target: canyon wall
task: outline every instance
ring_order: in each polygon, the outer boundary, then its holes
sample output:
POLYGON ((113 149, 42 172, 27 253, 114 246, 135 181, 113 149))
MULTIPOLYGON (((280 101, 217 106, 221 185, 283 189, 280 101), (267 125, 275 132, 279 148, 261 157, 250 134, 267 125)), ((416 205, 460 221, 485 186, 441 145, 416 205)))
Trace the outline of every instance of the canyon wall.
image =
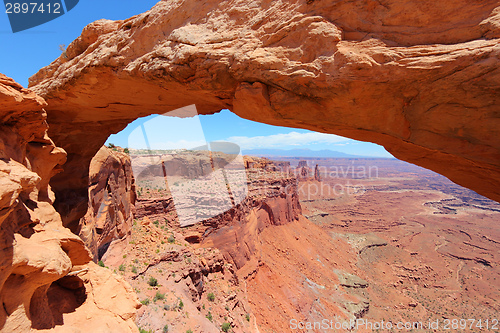
POLYGON ((247 269, 253 270, 257 267, 248 268, 257 265, 259 257, 262 253, 261 248, 260 233, 267 228, 288 224, 298 220, 301 210, 297 188, 297 179, 293 174, 276 166, 274 162, 266 159, 254 158, 246 158, 246 164, 253 166, 247 169, 248 185, 248 194, 246 199, 236 207, 220 215, 202 222, 198 231, 202 246, 207 247, 214 247, 222 251, 227 261, 233 264, 237 271, 249 263, 247 269))
POLYGON ((492 199, 500 200, 500 116, 500 71, 498 67, 500 55, 500 8, 496 0, 473 2, 462 0, 443 1, 417 0, 356 1, 308 0, 273 1, 211 0, 161 1, 149 11, 122 21, 99 20, 84 28, 81 36, 69 45, 65 53, 30 79, 30 87, 49 102, 48 111, 51 135, 69 154, 65 170, 51 181, 58 198, 56 206, 67 225, 85 215, 89 162, 109 135, 119 131, 136 118, 154 113, 162 113, 194 103, 201 114, 211 114, 227 108, 244 118, 275 125, 303 128, 381 144, 397 158, 434 170, 454 181, 492 199))
POLYGON ((107 327, 109 332, 137 332, 133 321, 138 302, 132 289, 124 280, 91 262, 92 256, 80 238, 63 226, 61 218, 52 205, 54 198, 49 182, 52 176, 61 171, 66 158, 66 152, 54 144, 47 134, 46 114, 43 108, 47 105, 45 101, 30 90, 26 89, 0 73, 0 242, 2 250, 0 260, 0 332, 24 332, 40 330, 59 332, 81 332, 80 328, 97 332, 107 327))
MULTIPOLYGON (((235 265, 239 269, 252 257, 257 253, 258 235, 267 227, 287 224, 298 219, 301 212, 297 189, 297 179, 289 170, 289 164, 281 162, 276 163, 268 159, 244 156, 244 163, 246 167, 247 185, 247 195, 243 201, 227 211, 212 217, 203 220, 199 223, 192 226, 183 232, 187 241, 194 244, 200 244, 205 247, 215 247, 221 250, 225 256, 227 261, 235 265), (256 216, 255 223, 248 223, 247 219, 251 213, 256 216)), ((141 195, 137 201, 135 218, 140 219, 148 216, 150 220, 177 219, 176 206, 190 204, 193 211, 199 210, 200 206, 190 199, 188 203, 175 202, 169 191, 158 191, 145 185, 140 190, 141 195)), ((189 153, 188 157, 177 156, 171 170, 166 169, 166 173, 175 172, 180 169, 187 171, 183 176, 189 178, 194 170, 200 167, 200 162, 189 153)), ((218 200, 208 195, 204 203, 210 202, 214 206, 221 205, 218 200)), ((205 156, 196 154, 203 162, 205 156)), ((176 226, 177 231, 181 232, 180 226, 176 226)), ((142 178, 137 184, 142 184, 142 178)), ((206 210, 212 210, 207 205, 206 210)), ((150 184, 155 182, 144 182, 150 184)))
POLYGON ((103 146, 93 158, 90 165, 89 184, 88 194, 89 200, 87 213, 79 222, 74 232, 80 236, 91 251, 95 260, 99 260, 106 251, 112 241, 123 238, 130 234, 133 221, 133 213, 136 196, 135 185, 130 158, 121 148, 110 148, 103 146))
MULTIPOLYGON (((137 208, 131 241, 113 243, 103 259, 107 265, 123 270, 147 305, 140 310, 138 324, 145 329, 159 329, 166 320, 173 331, 183 332, 195 326, 193 331, 218 332, 222 322, 230 323, 233 332, 240 333, 265 331, 290 332, 290 319, 295 318, 306 321, 334 318, 356 319, 365 316, 371 302, 363 293, 368 284, 353 285, 345 280, 364 281, 355 275, 356 254, 346 241, 332 236, 306 219, 301 215, 296 174, 300 174, 300 170, 291 170, 289 162, 274 162, 264 158, 244 157, 249 194, 241 203, 225 212, 194 225, 181 228, 175 210, 180 203, 165 190, 158 190, 158 182, 153 180, 154 172, 147 173, 147 180, 137 177, 138 195, 137 208), (158 291, 165 294, 167 310, 161 311, 161 302, 154 298, 154 292, 147 284, 147 274, 162 280, 158 291), (189 316, 170 311, 172 294, 182 298, 185 307, 190 309, 189 316), (208 270, 216 255, 220 271, 208 270), (210 294, 217 300, 213 303, 207 298, 210 294), (198 265, 197 259, 208 264, 198 265), (198 267, 206 267, 199 274, 198 267), (147 299, 153 296, 153 300, 150 304, 147 299), (184 257, 178 253, 180 248, 184 257)), ((172 170, 186 170, 185 178, 200 164, 189 156, 184 159, 180 153, 172 170)), ((191 203, 191 209, 195 211, 201 207, 191 203)), ((211 203, 218 204, 214 198, 211 203)), ((182 179, 174 179, 181 183, 182 179)))

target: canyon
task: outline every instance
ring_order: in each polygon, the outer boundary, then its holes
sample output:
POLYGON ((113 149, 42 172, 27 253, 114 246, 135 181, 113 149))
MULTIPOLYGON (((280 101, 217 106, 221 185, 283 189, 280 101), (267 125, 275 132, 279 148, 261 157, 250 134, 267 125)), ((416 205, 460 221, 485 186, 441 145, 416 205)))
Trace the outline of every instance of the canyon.
POLYGON ((171 0, 159 2, 149 11, 122 21, 99 20, 88 25, 58 58, 30 78, 29 90, 0 73, 0 301, 0 332, 54 331, 59 332, 137 332, 137 326, 150 331, 247 332, 290 331, 289 320, 317 321, 323 318, 407 321, 464 317, 491 319, 498 315, 499 205, 500 195, 500 70, 500 7, 497 1, 362 0, 218 1, 171 0), (199 114, 213 114, 227 108, 240 117, 273 125, 303 128, 381 144, 396 158, 430 169, 426 170, 400 161, 359 159, 277 161, 245 157, 239 175, 246 177, 247 192, 234 192, 223 171, 224 184, 210 196, 191 187, 180 192, 188 201, 176 208, 175 182, 165 182, 165 177, 177 177, 180 185, 223 169, 229 162, 202 152, 192 159, 174 155, 166 164, 172 174, 158 166, 142 174, 134 171, 134 155, 119 147, 102 147, 111 133, 117 133, 138 117, 164 113, 194 104, 199 114), (351 172, 354 166, 377 171, 377 176, 351 172), (201 201, 208 203, 203 210, 196 208, 201 201), (227 187, 228 200, 219 199, 227 187), (188 211, 185 221, 180 209, 188 211))
POLYGON ((500 205, 456 184, 433 172, 397 160, 355 159, 318 159, 310 162, 319 164, 322 171, 322 185, 312 180, 304 182, 300 194, 304 216, 328 231, 335 238, 339 237, 345 239, 358 250, 357 267, 364 273, 359 275, 368 282, 367 292, 370 302, 369 318, 400 318, 403 322, 426 318, 462 318, 497 317, 500 310, 497 300, 500 293, 498 261, 498 239, 500 235, 497 225, 500 215, 500 205))
MULTIPOLYGON (((244 157, 249 189, 246 198, 237 206, 224 213, 187 227, 180 227, 175 208, 177 204, 169 190, 171 183, 200 174, 211 163, 199 163, 208 157, 198 152, 183 153, 172 156, 164 155, 167 161, 175 160, 164 173, 143 173, 144 179, 136 179, 139 192, 131 237, 114 241, 102 259, 104 264, 126 278, 134 287, 144 305, 138 313, 137 325, 146 331, 161 332, 166 324, 171 331, 218 332, 227 323, 233 332, 292 332, 291 320, 304 323, 320 322, 325 318, 341 323, 360 318, 372 322, 426 322, 448 318, 495 318, 500 310, 497 301, 500 289, 496 280, 500 274, 498 251, 500 205, 458 185, 430 171, 393 159, 307 159, 282 158, 278 161, 252 157, 244 157), (158 281, 158 285, 149 285, 152 278, 158 281), (166 181, 168 186, 162 189, 159 184, 166 181), (167 179, 166 173, 179 178, 167 179)), ((358 332, 372 332, 362 326, 358 332)), ((312 328, 311 332, 326 331, 312 328)))
MULTIPOLYGON (((366 299, 350 288, 351 281, 363 281, 354 274, 355 252, 345 239, 332 240, 328 234, 302 216, 297 179, 287 163, 252 157, 244 157, 247 178, 248 192, 244 200, 230 210, 187 227, 180 227, 176 207, 185 204, 169 192, 173 185, 200 173, 195 170, 206 170, 206 154, 198 152, 182 152, 173 156, 165 155, 166 173, 180 178, 167 178, 163 173, 143 172, 136 180, 138 191, 134 226, 130 237, 113 241, 102 258, 103 264, 126 278, 138 293, 144 306, 138 313, 138 326, 147 331, 161 332, 166 322, 171 331, 182 332, 191 329, 195 332, 217 332, 227 323, 233 332, 289 331, 289 318, 309 319, 334 318, 356 319, 369 309, 366 299), (168 186, 162 189, 159 184, 166 181, 168 186), (151 286, 151 280, 159 282, 151 286), (298 271, 290 270, 294 266, 298 271)), ((194 211, 200 209, 200 205, 193 204, 190 209, 194 211)), ((130 156, 141 164, 142 156, 130 156)), ((212 204, 218 205, 220 201, 212 197, 212 204)))

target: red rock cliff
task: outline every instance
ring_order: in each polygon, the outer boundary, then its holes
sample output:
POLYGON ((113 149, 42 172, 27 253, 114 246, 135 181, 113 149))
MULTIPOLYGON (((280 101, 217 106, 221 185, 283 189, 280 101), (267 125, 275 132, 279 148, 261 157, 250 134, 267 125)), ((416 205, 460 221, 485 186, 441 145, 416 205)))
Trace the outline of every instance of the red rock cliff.
POLYGON ((91 262, 91 255, 81 239, 63 226, 61 218, 52 205, 54 196, 49 184, 50 178, 60 170, 66 159, 66 154, 63 149, 56 147, 47 134, 46 115, 44 109, 46 102, 30 90, 25 89, 6 76, 0 74, 0 245, 2 249, 0 257, 0 317, 0 332, 25 332, 33 330, 50 329, 56 332, 68 332, 67 327, 72 327, 75 332, 78 326, 90 331, 97 331, 107 326, 118 332, 137 332, 133 319, 138 302, 133 291, 125 281, 91 262))
MULTIPOLYGON (((248 261, 256 256, 258 251, 259 235, 263 230, 271 226, 285 225, 298 219, 301 212, 297 189, 297 179, 288 169, 288 164, 284 163, 279 164, 264 158, 245 157, 246 172, 248 180, 248 194, 242 202, 225 212, 214 217, 206 219, 199 223, 190 227, 185 237, 188 242, 199 243, 206 247, 215 247, 221 250, 228 261, 234 264, 238 269, 244 266, 248 261)), ((152 190, 152 194, 146 194, 138 199, 137 206, 137 219, 147 216, 151 219, 169 217, 176 216, 174 202, 170 195, 156 194, 152 190)), ((184 169, 189 171, 191 164, 196 165, 200 164, 195 160, 187 161, 178 157, 179 161, 183 161, 184 169)), ((192 210, 200 208, 193 204, 192 210)), ((213 205, 218 205, 216 200, 213 205)))
POLYGON ((133 213, 136 196, 134 179, 129 155, 122 152, 120 148, 111 149, 103 146, 93 158, 90 165, 89 186, 89 206, 86 214, 79 223, 77 231, 93 254, 95 260, 99 260, 106 251, 112 241, 123 238, 130 234, 133 221, 133 213))

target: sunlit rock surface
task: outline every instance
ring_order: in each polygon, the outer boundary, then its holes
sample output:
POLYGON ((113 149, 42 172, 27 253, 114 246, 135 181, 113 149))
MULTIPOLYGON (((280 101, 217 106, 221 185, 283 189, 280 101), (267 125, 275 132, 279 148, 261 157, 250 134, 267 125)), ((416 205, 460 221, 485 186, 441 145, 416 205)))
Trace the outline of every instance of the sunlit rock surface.
POLYGON ((52 205, 54 198, 49 182, 50 178, 60 170, 66 159, 66 152, 54 144, 47 134, 48 127, 44 108, 47 102, 31 91, 26 89, 0 73, 0 245, 2 249, 0 256, 0 300, 3 305, 0 309, 0 332, 25 332, 51 329, 56 332, 102 332, 105 327, 107 332, 137 332, 134 322, 135 310, 139 304, 134 292, 124 280, 91 262, 91 254, 79 237, 63 226, 61 218, 52 205))
POLYGON ((53 139, 69 153, 65 172, 53 178, 52 183, 60 199, 56 204, 66 224, 77 220, 87 211, 85 202, 89 162, 111 133, 116 133, 138 117, 195 104, 201 113, 214 113, 226 107, 241 117, 274 125, 297 127, 378 143, 398 158, 429 168, 492 199, 500 200, 499 103, 500 8, 496 0, 473 2, 462 0, 442 1, 390 0, 382 2, 368 0, 358 1, 297 0, 293 1, 179 1, 160 1, 149 11, 123 21, 99 20, 87 26, 65 53, 30 79, 30 87, 49 102, 47 109, 53 139))

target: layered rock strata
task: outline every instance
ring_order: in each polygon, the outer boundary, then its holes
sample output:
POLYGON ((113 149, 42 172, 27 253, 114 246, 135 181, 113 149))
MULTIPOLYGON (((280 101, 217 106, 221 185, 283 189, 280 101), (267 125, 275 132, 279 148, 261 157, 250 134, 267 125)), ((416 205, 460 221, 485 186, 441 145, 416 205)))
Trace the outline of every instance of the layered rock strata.
MULTIPOLYGON (((199 223, 189 228, 189 233, 185 238, 192 243, 202 243, 206 246, 216 247, 222 250, 227 259, 239 268, 243 266, 248 258, 253 254, 249 244, 257 241, 258 234, 266 227, 272 225, 282 225, 298 219, 301 212, 297 189, 297 178, 289 171, 287 163, 281 165, 264 158, 249 158, 245 156, 244 164, 252 167, 246 168, 247 182, 247 194, 244 200, 236 206, 221 214, 203 220, 199 223), (246 223, 247 218, 252 210, 258 217, 258 224, 252 225, 246 223), (229 227, 234 230, 233 239, 228 239, 225 232, 220 230, 225 227, 229 227), (220 240, 218 234, 223 235, 220 240), (245 239, 247 235, 251 239, 245 239), (208 239, 210 244, 206 243, 208 239)), ((170 193, 166 191, 161 193, 149 188, 140 187, 142 196, 138 198, 136 217, 140 218, 148 216, 151 220, 155 217, 173 219, 177 218, 175 207, 181 205, 191 204, 190 209, 194 212, 200 208, 193 200, 183 203, 175 202, 170 193)), ((189 158, 183 160, 179 155, 177 158, 184 170, 194 169, 199 163, 195 160, 189 158)), ((215 207, 221 203, 215 198, 207 197, 205 201, 211 201, 215 207)), ((147 183, 151 184, 155 183, 152 178, 147 183)), ((209 211, 210 206, 206 206, 209 211)))
MULTIPOLYGON (((155 311, 160 304, 156 297, 140 315, 139 325, 147 329, 160 327, 165 321, 158 321, 157 317, 169 318, 168 325, 176 330, 183 331, 196 325, 195 330, 215 332, 210 320, 206 321, 204 315, 220 325, 222 321, 230 323, 234 333, 267 331, 290 332, 290 319, 310 321, 332 318, 354 319, 364 316, 371 304, 363 293, 368 284, 360 285, 361 292, 351 290, 350 285, 332 272, 346 273, 352 280, 357 277, 354 267, 355 254, 348 244, 340 239, 335 239, 302 216, 298 195, 297 178, 288 163, 274 162, 267 159, 245 157, 248 193, 244 201, 227 211, 191 226, 181 228, 175 210, 179 203, 165 190, 158 191, 158 183, 149 172, 149 179, 137 179, 138 192, 137 211, 132 242, 113 244, 103 259, 106 263, 124 270, 124 275, 133 278, 132 283, 140 292, 141 297, 153 297, 147 286, 145 274, 157 277, 162 286, 170 286, 166 295, 167 310, 155 311), (222 272, 196 272, 197 259, 209 261, 211 252, 220 256, 222 272), (171 312, 171 293, 182 298, 185 306, 191 308, 188 318, 171 312), (212 305, 207 299, 210 293, 215 295, 218 303, 212 305), (178 250, 178 245, 185 246, 184 261, 178 250), (146 268, 137 268, 136 264, 143 262, 146 268), (135 276, 127 272, 130 264, 135 276), (190 318, 199 318, 194 324, 190 318), (195 279, 188 278, 189 274, 195 275, 195 279), (195 285, 201 288, 197 293, 195 285), (150 230, 144 234, 143 228, 150 230)), ((191 158, 181 159, 182 154, 177 154, 178 161, 184 170, 191 170, 200 164, 191 158)), ((192 204, 191 208, 194 212, 200 207, 192 204)), ((165 288, 159 287, 160 292, 164 292, 165 288)), ((217 206, 217 200, 212 200, 213 204, 217 206)), ((176 179, 180 184, 183 179, 176 179)))

